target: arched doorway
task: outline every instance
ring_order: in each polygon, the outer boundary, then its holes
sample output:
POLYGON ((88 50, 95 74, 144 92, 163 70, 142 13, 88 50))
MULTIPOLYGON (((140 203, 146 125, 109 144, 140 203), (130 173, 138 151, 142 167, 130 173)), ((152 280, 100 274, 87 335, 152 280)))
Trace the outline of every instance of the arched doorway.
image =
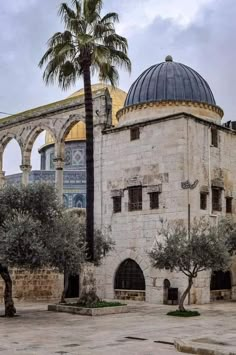
POLYGON ((116 273, 115 278, 114 286, 115 292, 115 297, 119 299, 125 299, 145 301, 145 281, 143 273, 140 267, 133 259, 127 259, 121 263, 116 273))
POLYGON ((212 273, 210 286, 211 296, 211 301, 222 300, 230 300, 231 298, 231 278, 230 271, 226 271, 226 272, 220 270, 212 273))
POLYGON ((66 298, 78 298, 79 296, 79 275, 70 275, 68 281, 68 288, 66 294, 66 298))

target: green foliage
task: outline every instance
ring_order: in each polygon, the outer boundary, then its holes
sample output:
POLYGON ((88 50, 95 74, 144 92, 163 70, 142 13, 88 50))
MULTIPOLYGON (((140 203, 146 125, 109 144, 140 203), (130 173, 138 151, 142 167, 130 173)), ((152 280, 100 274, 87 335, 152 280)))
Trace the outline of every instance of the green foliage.
POLYGON ((128 45, 126 39, 115 32, 115 24, 120 20, 116 13, 109 13, 104 16, 101 16, 103 1, 99 0, 71 0, 71 7, 66 3, 61 4, 59 10, 59 14, 65 27, 65 31, 56 33, 48 40, 48 49, 40 61, 38 66, 42 67, 45 63, 46 66, 43 77, 47 84, 58 82, 61 87, 65 89, 74 84, 79 77, 83 74, 83 70, 87 66, 91 67, 92 73, 97 72, 101 80, 110 82, 114 86, 116 85, 119 77, 117 67, 125 67, 129 72, 131 69, 131 64, 127 54, 128 45))
POLYGON ((226 240, 226 245, 229 252, 232 256, 236 251, 236 224, 232 218, 223 218, 221 219, 220 219, 218 227, 219 233, 220 234, 225 236, 226 240))
POLYGON ((86 307, 84 304, 76 303, 68 303, 64 305, 70 306, 86 308, 97 308, 112 307, 121 306, 125 305, 125 304, 118 302, 109 302, 101 300, 93 304, 86 307))
MULTIPOLYGON (((4 265, 29 269, 35 269, 43 267, 50 267, 55 268, 60 272, 66 272, 69 274, 77 274, 81 266, 87 259, 86 231, 85 222, 85 210, 75 209, 64 211, 58 201, 55 189, 52 185, 44 184, 33 184, 26 187, 7 186, 0 190, 0 262, 4 265)), ((95 230, 95 264, 99 265, 104 255, 113 248, 113 244, 109 237, 105 237, 100 231, 95 230)))
POLYGON ((176 311, 171 311, 166 314, 170 316, 185 317, 189 317, 200 316, 200 313, 198 311, 184 310, 186 311, 174 310, 176 311))
POLYGON ((208 221, 201 219, 199 221, 194 220, 191 229, 190 237, 188 236, 188 232, 185 224, 181 221, 170 223, 163 221, 161 223, 161 227, 158 231, 158 235, 160 239, 156 241, 156 245, 149 253, 153 266, 160 269, 168 269, 171 271, 179 271, 191 278, 195 278, 199 272, 210 269, 215 270, 225 269, 228 268, 229 262, 229 254, 226 247, 226 237, 222 229, 219 229, 218 226, 211 226, 208 221))
POLYGON ((18 267, 34 269, 42 267, 49 262, 49 254, 47 249, 46 249, 41 237, 43 231, 39 221, 34 219, 30 215, 24 214, 19 213, 4 222, 1 232, 0 252, 1 262, 2 263, 11 267, 17 266, 18 267))
POLYGON ((85 243, 86 233, 85 224, 83 223, 81 224, 77 216, 66 213, 63 213, 63 215, 56 219, 53 224, 52 232, 52 236, 47 240, 46 245, 48 251, 50 255, 50 266, 55 267, 58 271, 62 273, 65 271, 70 274, 78 274, 81 264, 85 262, 86 258, 86 241, 85 243))

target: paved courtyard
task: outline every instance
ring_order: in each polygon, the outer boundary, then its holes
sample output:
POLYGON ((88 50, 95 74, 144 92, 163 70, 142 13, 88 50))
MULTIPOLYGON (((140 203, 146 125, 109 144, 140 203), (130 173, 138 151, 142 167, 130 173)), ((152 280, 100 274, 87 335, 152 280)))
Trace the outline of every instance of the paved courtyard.
MULTIPOLYGON (((15 354, 26 355, 76 354, 81 355, 97 354, 132 355, 170 355, 179 354, 172 345, 157 342, 172 342, 176 339, 196 339, 202 343, 222 343, 221 348, 228 351, 236 352, 236 303, 218 303, 201 306, 192 306, 191 309, 199 309, 202 316, 186 319, 165 316, 167 310, 176 308, 169 306, 154 305, 143 303, 129 303, 130 313, 97 317, 82 316, 59 313, 46 312, 46 304, 38 303, 18 303, 17 308, 19 316, 13 319, 0 318, 0 354, 9 355, 15 354)), ((3 313, 3 306, 0 304, 0 312, 3 313)))

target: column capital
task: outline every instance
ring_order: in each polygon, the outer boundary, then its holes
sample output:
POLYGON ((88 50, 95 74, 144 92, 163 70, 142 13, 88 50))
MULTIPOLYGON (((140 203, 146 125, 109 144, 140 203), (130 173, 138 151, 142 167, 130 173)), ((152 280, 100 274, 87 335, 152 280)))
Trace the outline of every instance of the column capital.
POLYGON ((55 167, 56 170, 63 170, 64 168, 64 160, 60 157, 56 157, 58 158, 54 158, 53 160, 55 167))
POLYGON ((24 164, 20 165, 20 168, 23 173, 26 172, 30 173, 29 172, 31 171, 32 167, 30 164, 24 164))

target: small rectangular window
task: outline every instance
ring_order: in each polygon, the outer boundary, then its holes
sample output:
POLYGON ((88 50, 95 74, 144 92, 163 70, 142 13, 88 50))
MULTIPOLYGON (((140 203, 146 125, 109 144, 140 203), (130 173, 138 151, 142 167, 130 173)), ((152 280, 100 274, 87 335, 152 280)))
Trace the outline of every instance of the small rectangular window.
POLYGON ((130 131, 130 139, 131 141, 136 140, 140 138, 140 132, 139 127, 134 127, 136 128, 131 128, 130 131))
POLYGON ((219 188, 214 188, 213 186, 212 191, 212 210, 215 211, 222 211, 222 205, 221 198, 222 190, 219 188))
POLYGON ((232 198, 230 197, 226 197, 226 213, 232 213, 232 198))
POLYGON ((207 208, 207 193, 201 192, 200 195, 200 209, 202 210, 206 210, 207 208))
POLYGON ((142 187, 140 186, 136 187, 130 187, 128 190, 129 201, 128 206, 129 211, 142 210, 142 187))
POLYGON ((218 147, 218 132, 216 128, 211 128, 211 145, 215 147, 218 147))
POLYGON ((113 197, 113 212, 116 213, 122 212, 121 211, 121 198, 120 196, 117 196, 113 197))
POLYGON ((150 199, 150 209, 158 209, 159 207, 159 194, 161 193, 157 192, 151 192, 153 193, 149 193, 150 199))

